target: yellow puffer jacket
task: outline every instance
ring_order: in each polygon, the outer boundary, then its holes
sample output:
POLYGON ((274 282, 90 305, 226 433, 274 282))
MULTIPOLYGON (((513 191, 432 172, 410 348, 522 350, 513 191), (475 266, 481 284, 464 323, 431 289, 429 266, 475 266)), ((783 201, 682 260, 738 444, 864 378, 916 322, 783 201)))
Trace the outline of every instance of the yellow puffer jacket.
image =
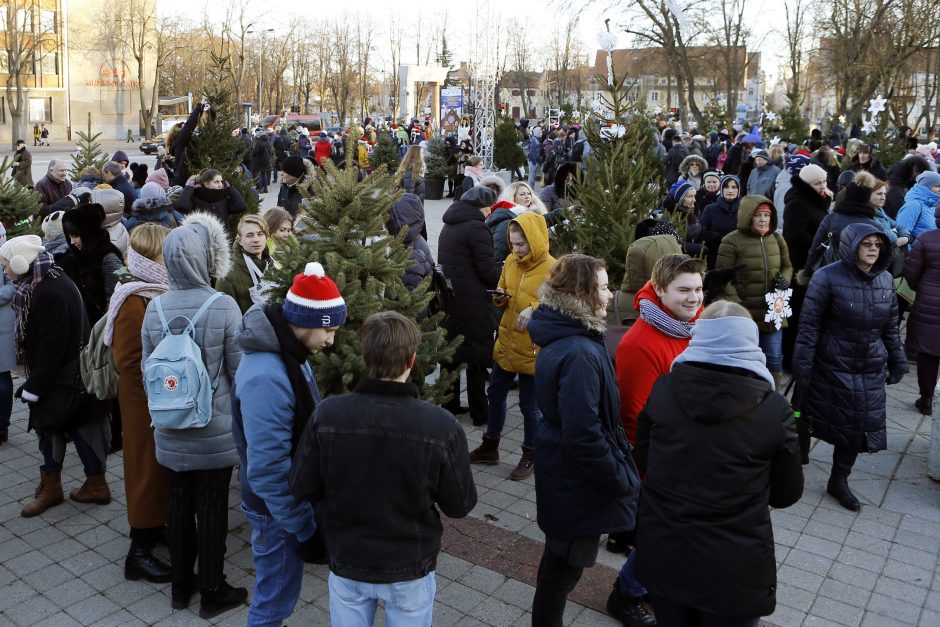
POLYGON ((504 370, 521 374, 534 375, 538 349, 531 339, 527 331, 518 331, 515 327, 519 313, 529 307, 536 308, 539 303, 538 291, 556 261, 549 253, 549 238, 545 219, 536 212, 525 212, 511 221, 521 226, 530 247, 530 253, 521 259, 511 252, 507 257, 498 284, 510 297, 505 305, 493 354, 495 362, 504 370))

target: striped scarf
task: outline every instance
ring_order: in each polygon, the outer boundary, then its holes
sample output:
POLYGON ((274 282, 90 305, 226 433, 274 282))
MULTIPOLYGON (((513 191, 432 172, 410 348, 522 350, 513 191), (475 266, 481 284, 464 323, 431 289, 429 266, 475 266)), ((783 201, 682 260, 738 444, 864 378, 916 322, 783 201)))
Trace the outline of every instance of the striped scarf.
POLYGON ((694 323, 681 321, 674 318, 660 308, 657 304, 650 300, 646 299, 640 299, 640 318, 667 336, 679 339, 690 338, 694 323))
POLYGON ((25 357, 24 341, 32 294, 36 285, 47 277, 55 279, 62 277, 63 271, 54 261, 53 255, 47 252, 38 254, 32 265, 32 271, 14 278, 15 288, 15 293, 13 301, 13 308, 16 314, 15 339, 17 364, 26 364, 25 357))
POLYGON ((114 330, 114 325, 122 306, 128 297, 132 295, 137 295, 149 300, 158 297, 168 290, 168 276, 164 266, 137 253, 133 248, 129 247, 127 251, 127 264, 128 270, 135 279, 118 285, 110 299, 106 322, 102 340, 107 347, 112 345, 114 330))

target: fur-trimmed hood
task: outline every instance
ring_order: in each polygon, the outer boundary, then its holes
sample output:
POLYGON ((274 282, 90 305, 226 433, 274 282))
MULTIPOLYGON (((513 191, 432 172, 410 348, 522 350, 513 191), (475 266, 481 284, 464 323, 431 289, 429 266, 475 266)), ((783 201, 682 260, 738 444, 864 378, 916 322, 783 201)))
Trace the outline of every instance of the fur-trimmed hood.
POLYGON ((224 226, 216 217, 204 212, 196 212, 188 214, 181 226, 173 230, 167 237, 164 243, 164 261, 169 278, 170 290, 179 290, 211 287, 211 280, 219 280, 227 276, 231 268, 231 250, 224 226))
POLYGON ((689 179, 689 169, 692 163, 698 163, 700 167, 699 172, 696 178, 701 179, 702 175, 708 168, 708 162, 702 157, 694 154, 686 157, 682 160, 679 166, 679 171, 683 178, 689 179))
POLYGON ((150 198, 141 198, 136 200, 132 206, 131 214, 135 216, 153 216, 162 212, 167 212, 173 210, 173 203, 169 198, 165 197, 162 198, 156 197, 150 198))
POLYGON ((540 303, 527 328, 531 338, 536 345, 543 347, 557 340, 574 335, 600 336, 606 331, 606 321, 591 311, 586 303, 571 294, 559 292, 546 283, 539 289, 540 303))

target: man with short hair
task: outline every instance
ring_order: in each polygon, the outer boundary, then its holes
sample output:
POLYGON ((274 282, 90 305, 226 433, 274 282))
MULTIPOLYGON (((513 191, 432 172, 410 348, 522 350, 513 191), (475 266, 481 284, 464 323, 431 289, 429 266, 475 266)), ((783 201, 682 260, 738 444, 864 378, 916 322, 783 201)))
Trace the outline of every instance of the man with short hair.
POLYGON ((302 157, 296 155, 292 155, 285 158, 281 165, 281 185, 278 195, 277 206, 282 207, 290 213, 292 217, 296 217, 298 211, 302 209, 303 197, 299 187, 307 184, 306 177, 308 173, 307 165, 308 161, 302 157))
POLYGON ((110 185, 114 189, 121 192, 124 197, 124 215, 127 216, 131 215, 131 209, 136 199, 136 195, 132 184, 124 176, 121 164, 115 161, 111 161, 103 166, 102 171, 102 175, 104 182, 110 185))
POLYGON ((281 625, 293 612, 300 594, 304 562, 327 563, 322 534, 315 520, 312 505, 291 495, 289 481, 294 450, 309 419, 321 401, 315 375, 308 361, 310 356, 332 345, 335 332, 346 320, 346 306, 335 283, 326 275, 320 263, 309 263, 302 274, 296 276, 283 304, 256 304, 246 312, 235 340, 244 353, 236 374, 233 395, 233 436, 241 461, 239 472, 244 512, 253 529, 252 542, 255 583, 247 622, 248 626, 281 625))
POLYGON ((51 206, 58 200, 69 194, 72 190, 72 183, 68 179, 68 167, 65 161, 52 159, 49 163, 47 175, 38 181, 34 187, 35 191, 39 192, 42 205, 40 209, 40 217, 44 218, 52 211, 51 206))
POLYGON ((20 139, 16 141, 16 148, 14 156, 12 177, 14 181, 32 190, 34 184, 31 172, 32 164, 32 158, 31 153, 27 150, 24 140, 20 139))
POLYGON ((462 427, 448 411, 418 399, 419 390, 409 379, 422 333, 414 323, 397 312, 389 311, 371 315, 361 326, 361 348, 368 374, 351 393, 326 399, 317 408, 295 454, 290 480, 293 496, 314 502, 327 542, 330 560, 329 588, 331 621, 335 625, 373 625, 378 599, 383 600, 387 626, 431 626, 435 591, 435 568, 443 533, 438 509, 452 519, 466 516, 476 504, 477 496, 469 464, 466 440, 462 427))

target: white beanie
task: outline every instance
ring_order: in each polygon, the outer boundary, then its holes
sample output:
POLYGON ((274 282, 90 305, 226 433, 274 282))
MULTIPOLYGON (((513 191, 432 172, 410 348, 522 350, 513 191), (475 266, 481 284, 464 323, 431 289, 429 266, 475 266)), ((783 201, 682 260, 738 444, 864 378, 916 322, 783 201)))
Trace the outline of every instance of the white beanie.
POLYGON ((45 251, 41 238, 36 235, 25 235, 10 239, 0 247, 0 258, 7 260, 10 265, 10 270, 17 275, 22 275, 27 273, 31 265, 39 254, 45 251))
POLYGON ((811 162, 799 171, 798 177, 806 183, 810 185, 819 181, 827 180, 828 176, 826 171, 820 166, 811 162))
POLYGON ((65 212, 60 210, 52 213, 45 217, 42 222, 41 228, 48 241, 50 241, 63 234, 62 218, 65 212))

